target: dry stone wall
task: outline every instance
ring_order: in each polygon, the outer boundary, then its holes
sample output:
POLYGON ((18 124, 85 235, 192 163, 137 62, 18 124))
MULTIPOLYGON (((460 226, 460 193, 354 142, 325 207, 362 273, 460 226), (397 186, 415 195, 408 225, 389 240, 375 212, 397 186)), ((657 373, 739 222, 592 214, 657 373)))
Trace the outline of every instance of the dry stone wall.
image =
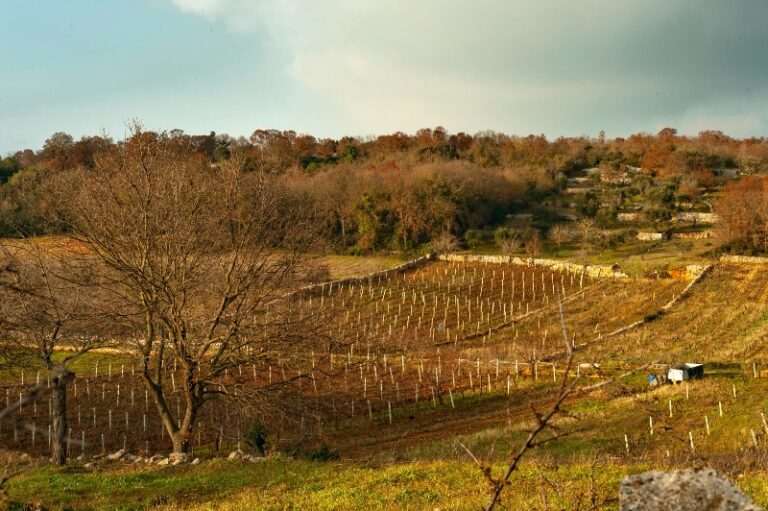
POLYGON ((673 222, 692 222, 712 224, 716 223, 720 221, 720 217, 714 213, 692 212, 682 212, 674 214, 673 222))
POLYGON ((610 266, 608 265, 582 265, 565 261, 539 258, 523 258, 515 256, 491 255, 463 254, 441 254, 437 256, 438 260, 450 262, 474 262, 494 264, 513 264, 527 266, 536 266, 545 267, 554 270, 586 275, 593 278, 629 278, 617 265, 610 266))
POLYGON ((731 263, 752 264, 768 264, 768 257, 745 256, 735 255, 723 255, 720 259, 721 262, 731 263))
POLYGON ((703 230, 705 231, 687 232, 676 232, 672 233, 672 239, 707 239, 715 237, 714 231, 710 230, 703 230))

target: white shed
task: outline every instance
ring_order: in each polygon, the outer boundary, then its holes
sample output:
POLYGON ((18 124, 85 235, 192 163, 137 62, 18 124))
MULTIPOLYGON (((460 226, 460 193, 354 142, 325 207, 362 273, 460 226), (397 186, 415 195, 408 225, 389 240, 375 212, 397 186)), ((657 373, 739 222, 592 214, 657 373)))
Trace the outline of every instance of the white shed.
POLYGON ((703 377, 704 371, 703 364, 691 363, 686 363, 670 368, 667 375, 668 380, 672 382, 677 382, 694 379, 699 379, 703 377))

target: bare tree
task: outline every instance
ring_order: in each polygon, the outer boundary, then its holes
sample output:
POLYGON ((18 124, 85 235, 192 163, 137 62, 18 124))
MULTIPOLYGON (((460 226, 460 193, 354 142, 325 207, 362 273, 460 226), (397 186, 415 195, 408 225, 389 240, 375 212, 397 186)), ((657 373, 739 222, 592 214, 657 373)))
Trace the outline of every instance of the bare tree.
POLYGON ((216 395, 228 393, 226 373, 241 364, 304 356, 309 339, 301 329, 306 324, 300 314, 280 297, 307 271, 307 253, 313 240, 311 223, 303 220, 297 206, 289 204, 272 176, 259 172, 246 172, 246 159, 235 156, 215 168, 201 162, 163 136, 137 130, 114 151, 97 158, 95 170, 81 170, 61 175, 50 191, 57 201, 56 219, 63 224, 76 248, 70 256, 98 277, 98 286, 109 294, 115 331, 134 344, 142 359, 142 375, 177 453, 188 453, 193 430, 203 404, 216 395), (167 372, 176 368, 183 403, 179 414, 169 404, 167 372))
POLYGON ((459 243, 458 239, 449 232, 445 231, 433 240, 431 244, 431 248, 439 253, 446 253, 455 252, 459 247, 459 243))
POLYGON ((574 233, 572 229, 562 224, 556 224, 550 229, 549 233, 549 237, 557 246, 559 250, 562 244, 571 242, 574 237, 574 233))
POLYGON ((31 359, 39 362, 49 371, 53 406, 52 443, 51 461, 57 465, 65 465, 67 452, 67 408, 66 404, 67 388, 75 376, 67 367, 68 362, 94 347, 98 342, 90 320, 93 316, 93 309, 84 297, 93 298, 93 294, 81 294, 81 288, 70 279, 71 275, 65 264, 58 259, 56 247, 42 247, 40 240, 20 240, 10 247, 6 246, 2 252, 5 267, 14 269, 6 273, 3 283, 0 287, 0 298, 3 304, 3 317, 2 328, 7 352, 12 353, 10 360, 17 366, 28 366, 31 359), (57 350, 65 353, 59 360, 54 360, 54 354, 57 350))

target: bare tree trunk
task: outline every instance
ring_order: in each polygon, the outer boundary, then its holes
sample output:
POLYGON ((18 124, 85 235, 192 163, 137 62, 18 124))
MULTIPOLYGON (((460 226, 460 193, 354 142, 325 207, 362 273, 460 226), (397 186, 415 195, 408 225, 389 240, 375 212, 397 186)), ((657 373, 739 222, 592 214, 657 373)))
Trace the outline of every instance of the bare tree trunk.
POLYGON ((67 371, 65 373, 53 378, 52 387, 53 415, 52 436, 53 436, 51 444, 52 448, 51 459, 54 465, 62 466, 66 464, 67 456, 67 432, 68 428, 66 400, 68 384, 74 379, 74 373, 67 371))
POLYGON ((202 401, 192 394, 192 390, 185 390, 185 401, 186 403, 183 417, 174 417, 162 388, 156 384, 149 373, 148 366, 145 365, 143 376, 147 387, 150 391, 163 424, 171 440, 174 453, 189 453, 191 448, 192 433, 202 401))
POLYGON ((189 453, 192 446, 192 431, 196 422, 199 409, 201 404, 193 394, 192 389, 187 389, 185 397, 186 405, 183 418, 180 418, 179 427, 176 434, 172 437, 174 452, 181 453, 189 453))
POLYGON ((181 430, 175 434, 172 439, 174 453, 182 453, 186 454, 190 452, 190 438, 188 434, 183 434, 181 430))

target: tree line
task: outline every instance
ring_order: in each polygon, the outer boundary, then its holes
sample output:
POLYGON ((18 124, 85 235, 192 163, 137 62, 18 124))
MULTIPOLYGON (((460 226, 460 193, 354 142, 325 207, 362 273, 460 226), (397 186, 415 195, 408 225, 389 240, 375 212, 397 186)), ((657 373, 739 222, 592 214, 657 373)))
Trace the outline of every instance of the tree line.
POLYGON ((64 133, 54 133, 39 151, 24 149, 0 161, 0 234, 7 236, 37 234, 61 227, 48 225, 41 219, 54 200, 44 192, 46 182, 71 169, 97 169, 100 160, 132 143, 138 136, 145 142, 163 143, 185 154, 201 167, 217 168, 234 158, 242 162, 243 172, 256 172, 271 176, 284 187, 292 202, 313 211, 327 247, 341 253, 363 253, 379 250, 412 250, 439 239, 451 238, 462 241, 475 230, 501 224, 508 215, 535 207, 565 188, 565 177, 596 166, 607 176, 625 166, 640 168, 650 177, 666 180, 675 179, 680 190, 692 195, 702 186, 709 186, 718 171, 737 168, 746 173, 768 172, 768 141, 764 138, 734 139, 718 131, 704 131, 693 137, 682 136, 669 127, 655 134, 635 134, 625 138, 561 137, 551 141, 542 135, 520 137, 491 132, 449 134, 441 127, 420 130, 411 135, 400 132, 376 137, 360 138, 320 139, 292 131, 256 130, 248 139, 220 134, 190 135, 178 130, 163 132, 138 131, 126 140, 116 142, 105 136, 90 136, 76 140, 64 133))

